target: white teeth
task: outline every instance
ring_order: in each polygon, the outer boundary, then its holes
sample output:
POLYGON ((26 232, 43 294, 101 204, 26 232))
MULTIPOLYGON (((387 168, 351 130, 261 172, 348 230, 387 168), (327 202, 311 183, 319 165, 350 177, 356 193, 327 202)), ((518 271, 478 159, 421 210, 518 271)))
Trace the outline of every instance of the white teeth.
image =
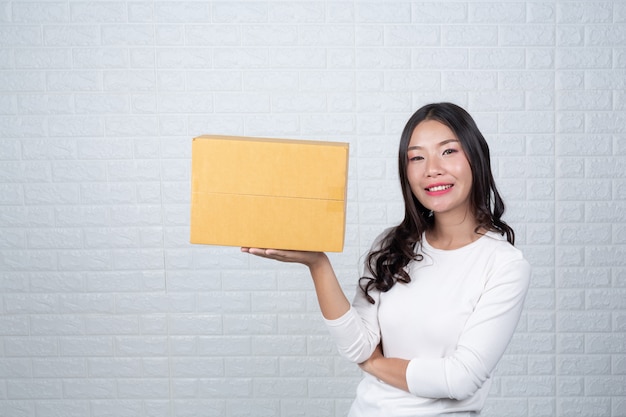
POLYGON ((428 189, 428 191, 434 192, 446 190, 446 189, 451 188, 451 185, 443 185, 434 187, 428 189))

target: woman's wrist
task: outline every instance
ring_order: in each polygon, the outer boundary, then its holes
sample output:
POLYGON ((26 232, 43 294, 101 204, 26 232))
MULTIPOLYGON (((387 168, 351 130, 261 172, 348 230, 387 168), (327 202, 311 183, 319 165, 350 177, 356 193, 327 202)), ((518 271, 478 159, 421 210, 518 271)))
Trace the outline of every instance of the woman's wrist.
POLYGON ((317 252, 311 257, 310 261, 305 264, 309 269, 312 275, 315 276, 317 272, 322 270, 330 265, 330 262, 327 256, 324 252, 317 252))

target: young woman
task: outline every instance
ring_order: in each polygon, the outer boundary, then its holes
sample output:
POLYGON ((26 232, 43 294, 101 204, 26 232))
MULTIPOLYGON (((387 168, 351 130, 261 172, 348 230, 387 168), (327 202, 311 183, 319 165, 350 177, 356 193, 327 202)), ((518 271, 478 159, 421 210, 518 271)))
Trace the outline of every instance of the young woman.
POLYGON ((451 103, 439 103, 423 106, 410 118, 402 134, 399 149, 399 174, 405 205, 405 216, 403 222, 379 235, 366 259, 364 274, 352 304, 346 298, 325 253, 288 251, 254 248, 241 248, 244 252, 281 261, 302 263, 310 269, 322 313, 341 354, 359 365, 365 373, 349 415, 353 417, 407 416, 474 416, 483 407, 491 382, 492 373, 510 341, 519 320, 529 283, 530 267, 520 251, 514 247, 514 232, 502 219, 504 204, 496 188, 491 169, 488 145, 471 117, 465 110, 451 103))

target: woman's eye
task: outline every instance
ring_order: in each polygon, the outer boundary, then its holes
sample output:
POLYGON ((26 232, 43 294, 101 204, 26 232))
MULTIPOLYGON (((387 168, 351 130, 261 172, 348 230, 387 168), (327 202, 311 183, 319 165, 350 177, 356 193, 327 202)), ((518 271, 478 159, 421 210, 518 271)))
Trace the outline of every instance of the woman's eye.
POLYGON ((409 161, 418 161, 423 159, 423 157, 419 156, 411 156, 413 157, 409 157, 409 161))
POLYGON ((443 153, 443 155, 447 155, 457 152, 457 150, 455 149, 446 149, 443 153))

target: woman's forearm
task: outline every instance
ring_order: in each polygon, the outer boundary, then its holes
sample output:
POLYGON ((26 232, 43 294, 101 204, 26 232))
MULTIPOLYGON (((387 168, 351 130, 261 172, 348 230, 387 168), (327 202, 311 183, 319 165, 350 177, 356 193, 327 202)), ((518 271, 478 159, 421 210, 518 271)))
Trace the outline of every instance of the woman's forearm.
POLYGON ((331 264, 327 257, 324 253, 317 261, 308 265, 313 281, 320 309, 325 319, 332 320, 337 319, 345 314, 350 308, 350 303, 346 297, 337 279, 331 264))
POLYGON ((350 304, 343 291, 337 279, 329 259, 325 253, 321 252, 294 251, 270 249, 242 247, 241 251, 265 258, 292 263, 299 263, 308 267, 312 276, 318 300, 324 318, 331 320, 337 319, 350 310, 350 304))
POLYGON ((408 384, 406 378, 406 374, 409 361, 407 360, 396 358, 384 358, 380 344, 375 350, 370 358, 359 365, 362 370, 370 374, 384 382, 390 385, 405 391, 409 392, 408 384))

